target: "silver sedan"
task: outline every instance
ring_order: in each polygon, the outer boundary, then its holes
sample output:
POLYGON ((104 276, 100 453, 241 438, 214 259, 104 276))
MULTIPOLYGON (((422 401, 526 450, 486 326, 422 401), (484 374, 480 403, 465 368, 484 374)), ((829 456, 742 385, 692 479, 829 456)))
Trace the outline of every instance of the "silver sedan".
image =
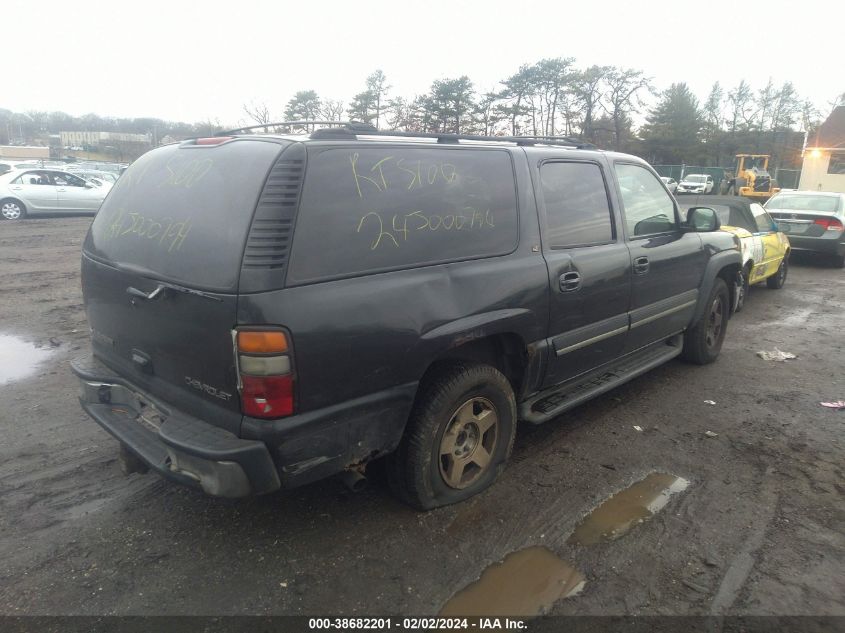
POLYGON ((0 175, 0 217, 8 221, 41 214, 95 214, 111 187, 97 186, 80 177, 61 170, 41 169, 16 170, 0 175))

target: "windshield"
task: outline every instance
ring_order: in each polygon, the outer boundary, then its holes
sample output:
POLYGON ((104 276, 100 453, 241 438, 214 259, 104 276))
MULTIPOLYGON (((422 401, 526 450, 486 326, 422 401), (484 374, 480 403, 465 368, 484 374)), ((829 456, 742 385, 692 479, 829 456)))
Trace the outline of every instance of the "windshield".
POLYGON ((809 211, 834 212, 838 210, 838 197, 833 196, 809 195, 799 195, 777 196, 771 199, 765 206, 770 210, 785 209, 801 211, 804 210, 809 211))
POLYGON ((706 176, 702 175, 692 175, 684 177, 684 180, 688 182, 698 183, 702 183, 706 182, 706 176))

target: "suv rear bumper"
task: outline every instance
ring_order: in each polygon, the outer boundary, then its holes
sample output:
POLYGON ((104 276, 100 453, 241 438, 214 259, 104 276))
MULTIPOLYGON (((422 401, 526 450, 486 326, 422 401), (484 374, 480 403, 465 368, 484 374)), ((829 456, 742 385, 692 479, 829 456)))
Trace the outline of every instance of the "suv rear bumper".
POLYGON ((166 406, 140 391, 126 380, 89 354, 72 360, 71 368, 81 381, 80 405, 93 419, 152 469, 161 475, 178 483, 201 489, 208 494, 224 497, 240 497, 271 492, 280 488, 280 479, 266 444, 260 441, 242 439, 225 430, 179 412, 170 411, 166 406))

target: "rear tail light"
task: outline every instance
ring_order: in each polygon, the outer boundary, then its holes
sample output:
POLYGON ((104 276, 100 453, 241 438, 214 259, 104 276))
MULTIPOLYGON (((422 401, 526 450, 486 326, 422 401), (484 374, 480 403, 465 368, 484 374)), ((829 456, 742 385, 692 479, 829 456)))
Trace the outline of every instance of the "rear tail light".
POLYGON ((237 358, 241 390, 241 404, 243 413, 252 417, 267 419, 275 419, 291 415, 294 410, 294 383, 288 337, 283 331, 250 329, 238 331, 236 337, 237 358))
POLYGON ((814 223, 823 227, 829 231, 837 231, 841 232, 843 229, 843 224, 838 219, 832 218, 831 219, 825 218, 819 218, 814 221, 814 223))

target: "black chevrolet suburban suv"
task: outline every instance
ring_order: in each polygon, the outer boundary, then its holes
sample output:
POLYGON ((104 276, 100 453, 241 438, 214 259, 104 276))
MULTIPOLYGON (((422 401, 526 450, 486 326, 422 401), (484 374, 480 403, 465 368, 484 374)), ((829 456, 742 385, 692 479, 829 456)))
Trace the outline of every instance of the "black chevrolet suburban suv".
POLYGON ((693 207, 685 218, 657 174, 644 161, 629 155, 599 151, 566 139, 379 132, 357 123, 319 129, 307 135, 256 134, 246 129, 157 148, 133 163, 111 191, 86 236, 82 258, 82 282, 93 353, 74 362, 84 410, 119 441, 126 469, 153 469, 169 479, 227 498, 266 493, 337 474, 356 481, 370 462, 384 456, 390 484, 404 501, 424 509, 460 501, 488 487, 502 470, 512 448, 517 420, 537 425, 678 355, 700 365, 716 359, 725 335, 741 259, 733 236, 721 231, 713 209, 693 207))

